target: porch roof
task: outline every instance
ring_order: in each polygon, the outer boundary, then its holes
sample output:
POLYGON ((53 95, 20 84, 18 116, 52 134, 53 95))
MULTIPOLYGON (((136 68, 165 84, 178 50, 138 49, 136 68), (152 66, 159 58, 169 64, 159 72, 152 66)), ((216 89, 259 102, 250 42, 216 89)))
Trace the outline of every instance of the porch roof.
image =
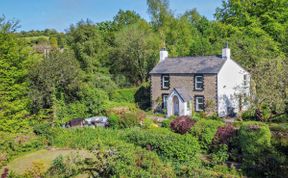
POLYGON ((174 91, 179 95, 184 102, 186 102, 192 100, 192 98, 190 94, 189 94, 185 88, 174 88, 171 93, 174 91))

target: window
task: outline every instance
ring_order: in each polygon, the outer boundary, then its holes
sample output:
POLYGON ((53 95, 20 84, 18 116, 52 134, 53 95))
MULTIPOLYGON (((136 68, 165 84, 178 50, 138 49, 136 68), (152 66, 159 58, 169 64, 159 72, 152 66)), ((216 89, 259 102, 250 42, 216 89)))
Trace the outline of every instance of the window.
POLYGON ((169 75, 162 75, 162 89, 169 89, 169 75))
POLYGON ((195 78, 195 90, 203 90, 204 84, 203 79, 203 75, 196 75, 195 78))
POLYGON ((162 97, 162 107, 163 109, 167 109, 167 106, 168 94, 163 94, 162 97))
POLYGON ((196 96, 195 99, 195 108, 196 112, 204 111, 204 96, 196 96))
POLYGON ((191 104, 189 100, 187 103, 187 110, 190 111, 191 104))
POLYGON ((248 75, 246 73, 243 77, 244 81, 244 87, 247 87, 248 85, 248 75))

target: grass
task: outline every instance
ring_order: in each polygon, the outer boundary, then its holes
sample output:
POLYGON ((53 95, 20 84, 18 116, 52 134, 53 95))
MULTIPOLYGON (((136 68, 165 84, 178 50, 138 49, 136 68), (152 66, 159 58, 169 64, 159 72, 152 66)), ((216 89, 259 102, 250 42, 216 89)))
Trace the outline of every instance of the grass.
POLYGON ((57 157, 61 155, 65 156, 71 154, 75 154, 76 152, 80 152, 78 153, 85 156, 89 156, 87 152, 83 150, 77 151, 78 150, 66 149, 54 149, 48 150, 44 149, 31 153, 27 154, 23 156, 19 157, 12 161, 6 166, 1 169, 1 173, 3 172, 4 168, 8 168, 9 170, 13 171, 17 174, 21 175, 22 174, 28 169, 32 167, 32 163, 36 161, 41 161, 43 164, 44 162, 44 168, 46 172, 49 168, 53 160, 57 157))

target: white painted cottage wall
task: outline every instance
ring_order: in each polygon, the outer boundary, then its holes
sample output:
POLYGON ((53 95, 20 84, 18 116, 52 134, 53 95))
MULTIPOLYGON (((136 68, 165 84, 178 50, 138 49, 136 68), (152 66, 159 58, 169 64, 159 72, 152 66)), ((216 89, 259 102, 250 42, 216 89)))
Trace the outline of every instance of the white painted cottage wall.
MULTIPOLYGON (((228 112, 227 111, 227 107, 234 107, 236 113, 239 112, 239 98, 235 95, 245 92, 249 97, 250 93, 250 85, 249 87, 250 81, 250 74, 234 61, 230 59, 227 59, 223 66, 218 74, 218 116, 223 117, 227 116, 228 112), (244 88, 244 75, 247 74, 248 78, 248 87, 244 88)), ((244 107, 243 106, 243 110, 247 109, 248 106, 244 107)))

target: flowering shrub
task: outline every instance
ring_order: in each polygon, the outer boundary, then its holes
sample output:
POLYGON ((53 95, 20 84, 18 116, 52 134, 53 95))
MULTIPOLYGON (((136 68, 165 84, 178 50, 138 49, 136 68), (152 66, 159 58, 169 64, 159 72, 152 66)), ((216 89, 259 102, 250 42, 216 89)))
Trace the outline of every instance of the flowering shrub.
POLYGON ((195 123, 196 122, 189 117, 187 116, 181 116, 177 118, 170 123, 170 128, 175 132, 180 134, 184 134, 188 132, 195 123))
POLYGON ((235 127, 234 127, 230 124, 228 124, 222 127, 219 127, 214 137, 213 142, 215 144, 224 144, 228 145, 233 137, 236 135, 236 131, 235 127))

